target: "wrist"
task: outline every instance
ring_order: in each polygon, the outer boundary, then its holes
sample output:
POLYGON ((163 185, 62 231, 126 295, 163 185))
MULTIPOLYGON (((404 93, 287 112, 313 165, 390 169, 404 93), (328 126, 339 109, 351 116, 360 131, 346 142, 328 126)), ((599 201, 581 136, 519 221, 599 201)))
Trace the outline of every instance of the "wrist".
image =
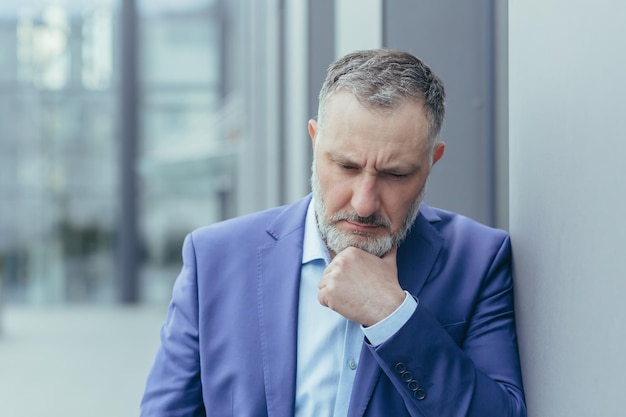
POLYGON ((404 300, 398 308, 387 317, 369 327, 361 326, 362 330, 372 346, 376 346, 384 342, 392 336, 404 326, 414 313, 419 302, 411 295, 407 292, 403 290, 404 300))

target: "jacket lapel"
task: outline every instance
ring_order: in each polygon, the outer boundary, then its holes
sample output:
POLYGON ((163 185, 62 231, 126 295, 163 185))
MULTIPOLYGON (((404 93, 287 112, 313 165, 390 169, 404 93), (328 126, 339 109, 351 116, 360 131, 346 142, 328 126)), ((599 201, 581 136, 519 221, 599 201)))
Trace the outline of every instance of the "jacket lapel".
POLYGON ((430 207, 422 205, 418 216, 411 231, 404 242, 399 246, 397 258, 399 281, 401 286, 410 293, 415 296, 419 296, 419 293, 429 276, 438 257, 443 244, 443 239, 440 234, 431 224, 440 221, 440 218, 434 213, 430 207))
POLYGON ((295 406, 296 351, 298 299, 300 279, 305 214, 310 198, 306 198, 287 208, 270 224, 267 231, 271 238, 268 243, 259 247, 257 251, 257 286, 260 335, 268 417, 294 416, 295 406))
MULTIPOLYGON (((443 243, 443 239, 439 233, 431 224, 440 220, 438 216, 426 205, 422 205, 412 229, 398 249, 397 261, 399 281, 402 287, 414 296, 418 296, 428 277, 437 259, 443 243)), ((348 417, 362 417, 365 413, 368 404, 374 392, 375 387, 382 373, 381 369, 378 365, 369 348, 364 345, 362 350, 351 398, 348 417)))

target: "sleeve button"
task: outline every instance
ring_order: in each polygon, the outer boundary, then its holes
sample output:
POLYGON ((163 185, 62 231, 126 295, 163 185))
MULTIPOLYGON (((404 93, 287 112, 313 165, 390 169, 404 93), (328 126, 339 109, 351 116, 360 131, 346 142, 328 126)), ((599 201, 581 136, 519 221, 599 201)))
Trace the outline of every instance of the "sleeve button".
POLYGON ((416 399, 420 400, 424 400, 426 397, 426 392, 423 388, 419 388, 413 392, 416 399))
POLYGON ((395 365, 395 371, 400 374, 406 371, 406 366, 404 363, 400 362, 395 365))

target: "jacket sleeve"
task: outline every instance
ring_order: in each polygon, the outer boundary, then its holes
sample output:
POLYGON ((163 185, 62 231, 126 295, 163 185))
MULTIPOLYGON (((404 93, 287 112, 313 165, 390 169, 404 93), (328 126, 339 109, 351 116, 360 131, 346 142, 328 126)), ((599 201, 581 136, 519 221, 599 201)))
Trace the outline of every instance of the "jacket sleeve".
POLYGON ((379 346, 367 345, 377 362, 402 397, 411 416, 521 417, 526 416, 514 321, 510 242, 506 237, 482 280, 471 311, 468 315, 466 323, 456 323, 445 329, 421 301, 409 320, 395 335, 379 346), (456 340, 452 337, 453 333, 462 333, 456 340))
POLYGON ((166 320, 161 329, 160 344, 153 366, 149 374, 141 404, 141 417, 177 417, 187 416, 198 417, 206 415, 202 398, 198 336, 198 296, 195 252, 192 236, 188 234, 183 245, 183 267, 173 289, 173 294, 166 320))

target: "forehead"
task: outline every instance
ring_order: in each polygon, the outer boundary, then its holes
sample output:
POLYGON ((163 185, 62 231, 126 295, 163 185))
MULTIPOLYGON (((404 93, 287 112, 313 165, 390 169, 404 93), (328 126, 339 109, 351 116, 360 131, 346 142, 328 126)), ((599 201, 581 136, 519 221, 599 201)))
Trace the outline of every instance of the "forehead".
POLYGON ((336 93, 328 99, 324 116, 321 121, 319 141, 323 142, 324 147, 343 147, 343 145, 357 149, 374 148, 393 150, 400 152, 422 151, 428 147, 429 123, 422 104, 411 100, 406 100, 391 108, 365 108, 350 92, 341 91, 336 93))

